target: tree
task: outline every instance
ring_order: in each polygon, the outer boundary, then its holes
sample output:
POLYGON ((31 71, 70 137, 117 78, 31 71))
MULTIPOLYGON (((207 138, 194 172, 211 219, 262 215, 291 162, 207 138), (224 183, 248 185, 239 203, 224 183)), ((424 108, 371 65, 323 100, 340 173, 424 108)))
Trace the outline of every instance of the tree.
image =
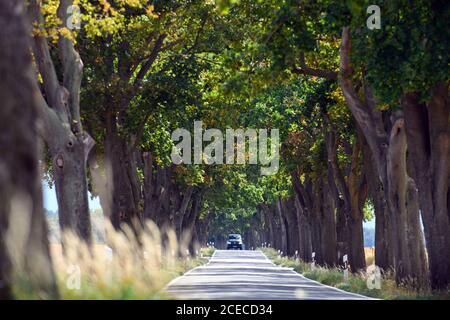
POLYGON ((42 197, 38 156, 38 140, 36 136, 38 117, 38 98, 39 91, 33 75, 32 57, 29 51, 30 41, 26 24, 24 3, 19 0, 0 2, 0 69, 3 79, 0 85, 0 99, 2 103, 0 110, 0 124, 2 131, 0 143, 0 299, 12 298, 11 288, 13 276, 24 276, 40 298, 57 298, 56 282, 50 257, 47 235, 47 227, 42 204, 42 197), (24 248, 16 253, 13 246, 23 242, 24 248), (22 236, 14 231, 21 227, 26 229, 22 236))
MULTIPOLYGON (((383 7, 383 23, 386 27, 374 32, 361 27, 364 17, 355 11, 351 22, 352 32, 344 28, 343 45, 350 49, 350 37, 354 45, 352 58, 355 66, 364 69, 366 82, 373 90, 372 101, 394 110, 400 106, 403 110, 409 161, 411 165, 407 170, 417 186, 421 213, 423 221, 430 267, 430 280, 433 288, 445 288, 449 285, 450 263, 448 247, 450 235, 448 205, 448 150, 449 146, 448 135, 448 79, 449 69, 447 48, 449 44, 448 28, 444 27, 449 18, 448 4, 442 1, 417 1, 410 3, 406 1, 390 2, 380 0, 379 5, 383 7)), ((341 56, 343 63, 350 61, 345 56, 341 56)))
POLYGON ((88 154, 94 143, 88 133, 83 130, 80 114, 80 101, 79 97, 82 77, 83 64, 74 44, 70 31, 62 23, 68 21, 68 9, 74 2, 70 0, 61 0, 57 5, 57 16, 61 24, 57 26, 57 31, 47 30, 41 10, 41 1, 31 0, 28 5, 30 28, 35 34, 31 45, 38 70, 39 76, 42 80, 38 106, 39 116, 43 123, 40 133, 47 145, 51 155, 51 162, 52 174, 55 184, 58 203, 59 222, 62 230, 71 230, 89 243, 92 239, 88 200, 86 173, 86 163, 88 154), (49 41, 46 36, 48 32, 55 32, 58 40, 56 49, 61 60, 55 63, 49 41))
POLYGON ((82 95, 82 101, 90 107, 83 110, 91 133, 100 142, 90 160, 92 191, 100 196, 105 215, 109 217, 115 228, 119 229, 121 223, 130 223, 148 218, 158 220, 160 225, 171 224, 176 215, 176 225, 180 225, 179 217, 188 207, 191 199, 189 185, 180 188, 170 182, 176 178, 176 174, 168 162, 171 149, 170 133, 179 126, 190 127, 197 114, 197 109, 201 101, 198 86, 198 79, 201 71, 208 66, 207 57, 209 46, 203 45, 206 40, 215 40, 210 30, 216 23, 212 6, 201 2, 181 1, 156 2, 150 5, 149 1, 114 3, 106 9, 107 15, 124 28, 117 28, 104 33, 85 30, 80 37, 80 51, 90 66, 86 69, 87 83, 82 95), (178 190, 177 198, 184 198, 179 204, 171 203, 170 196, 178 190), (206 57, 198 57, 204 53, 206 57), (145 175, 143 180, 141 172, 145 175))

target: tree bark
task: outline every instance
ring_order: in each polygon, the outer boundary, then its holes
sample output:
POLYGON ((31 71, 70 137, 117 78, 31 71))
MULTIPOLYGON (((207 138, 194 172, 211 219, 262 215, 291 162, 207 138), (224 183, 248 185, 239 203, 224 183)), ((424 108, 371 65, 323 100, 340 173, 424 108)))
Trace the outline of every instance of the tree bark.
POLYGON ((134 155, 135 150, 130 148, 129 144, 125 140, 117 131, 117 124, 116 119, 111 113, 108 119, 107 134, 105 142, 105 159, 111 169, 106 172, 112 175, 108 177, 108 181, 112 181, 112 186, 111 190, 112 194, 111 211, 110 220, 115 229, 119 230, 122 223, 132 226, 137 222, 142 221, 139 209, 139 203, 141 198, 139 181, 137 177, 137 170, 134 155))
POLYGON ((406 199, 407 203, 406 207, 407 211, 407 229, 406 231, 407 235, 408 251, 410 255, 411 271, 410 278, 415 286, 420 288, 429 287, 429 280, 428 263, 424 241, 424 237, 420 220, 420 215, 418 193, 414 180, 408 177, 406 199))
POLYGON ((281 198, 278 198, 276 203, 275 206, 275 211, 277 215, 277 218, 279 222, 279 227, 281 243, 280 244, 280 249, 284 254, 288 254, 288 244, 287 229, 284 217, 282 210, 281 198))
POLYGON ((325 135, 326 137, 325 141, 326 143, 327 152, 328 182, 330 186, 330 194, 334 199, 336 210, 336 239, 337 243, 336 245, 338 253, 337 258, 339 263, 342 263, 342 257, 350 253, 350 226, 349 226, 351 207, 350 195, 346 179, 338 163, 337 152, 337 146, 336 135, 333 127, 329 124, 329 128, 325 135))
POLYGON ((26 278, 32 290, 41 298, 53 299, 58 297, 58 293, 49 250, 47 225, 43 209, 41 184, 38 160, 38 143, 36 135, 37 103, 36 97, 39 93, 37 85, 33 78, 32 58, 29 51, 30 41, 24 17, 24 5, 22 1, 15 0, 0 2, 0 71, 3 80, 0 84, 0 126, 2 133, 0 140, 0 299, 13 299, 11 287, 13 270, 26 278), (13 248, 7 248, 7 244, 17 246, 18 251, 13 248), (24 228, 23 232, 15 232, 24 228), (22 249, 20 243, 24 244, 22 249))
MULTIPOLYGON (((350 63, 351 41, 350 28, 344 27, 342 33, 342 41, 340 47, 340 68, 339 83, 349 108, 362 132, 371 152, 377 178, 379 182, 379 188, 376 190, 381 190, 383 199, 388 199, 389 195, 386 162, 387 152, 389 145, 388 137, 385 129, 381 111, 377 111, 375 100, 368 85, 364 85, 364 91, 365 101, 363 102, 359 96, 354 86, 351 78, 353 74, 353 70, 350 63)), ((386 253, 382 252, 386 246, 382 246, 378 248, 378 257, 386 256, 386 253)), ((388 217, 393 215, 388 206, 388 217)), ((380 219, 378 223, 385 222, 380 219)), ((379 230, 384 229, 381 225, 379 230)))
POLYGON ((286 220, 287 240, 288 245, 287 252, 288 256, 294 256, 296 251, 298 252, 299 246, 299 232, 297 216, 296 210, 294 202, 294 198, 289 198, 281 201, 282 211, 284 215, 286 220))
POLYGON ((309 189, 309 179, 305 180, 305 185, 301 182, 296 172, 292 172, 291 177, 293 186, 296 196, 296 206, 298 214, 299 219, 298 220, 300 232, 300 245, 299 256, 303 261, 310 262, 312 257, 311 255, 313 250, 312 245, 311 211, 312 201, 309 194, 305 191, 309 189))
POLYGON ((207 245, 208 239, 208 227, 210 220, 210 216, 208 213, 201 219, 197 219, 196 222, 196 230, 198 234, 198 239, 201 247, 205 247, 207 245))
POLYGON ((268 208, 266 204, 261 204, 260 206, 260 210, 261 210, 264 216, 264 221, 266 230, 268 230, 268 236, 267 245, 272 247, 275 248, 275 233, 268 208))
POLYGON ((335 211, 336 211, 334 199, 331 195, 333 194, 334 190, 332 190, 334 185, 334 181, 332 173, 331 168, 329 168, 327 174, 327 181, 324 185, 323 190, 323 199, 322 224, 323 228, 322 235, 322 247, 324 264, 328 266, 335 266, 337 263, 337 247, 336 228, 335 211))
POLYGON ((392 252, 389 228, 389 220, 387 203, 383 195, 382 187, 377 177, 376 170, 374 167, 372 156, 370 149, 365 140, 363 144, 364 162, 364 170, 368 185, 368 190, 374 206, 375 220, 375 263, 380 269, 387 270, 394 267, 393 262, 392 252))
POLYGON ((322 265, 324 262, 323 250, 322 239, 323 238, 322 233, 324 232, 322 216, 323 208, 322 195, 323 197, 323 182, 322 177, 317 177, 313 182, 313 187, 312 192, 313 203, 311 219, 311 233, 312 249, 315 254, 315 260, 318 264, 322 265))
POLYGON ((91 178, 91 194, 94 196, 98 196, 103 213, 104 217, 110 219, 111 215, 112 199, 112 181, 108 181, 108 177, 112 176, 110 172, 111 168, 108 162, 107 164, 102 154, 101 156, 98 151, 95 146, 89 155, 88 162, 91 178), (103 165, 99 164, 99 158, 102 157, 102 161, 103 165))
POLYGON ((419 93, 408 93, 402 98, 402 103, 405 119, 406 132, 410 155, 413 166, 413 178, 418 188, 420 207, 423 220, 429 264, 431 284, 434 289, 446 289, 450 283, 450 229, 448 201, 449 187, 449 125, 448 121, 450 113, 448 102, 448 83, 441 83, 436 86, 431 99, 427 105, 421 103, 419 93))
POLYGON ((281 229, 281 227, 278 215, 276 211, 276 204, 277 203, 268 205, 268 213, 270 221, 272 225, 274 239, 273 244, 273 248, 278 250, 282 250, 281 229))
MULTIPOLYGON (((74 232, 82 239, 90 243, 92 238, 90 216, 88 202, 86 171, 86 163, 88 154, 94 143, 93 139, 82 128, 80 116, 79 96, 82 74, 83 64, 71 41, 61 35, 58 46, 62 68, 63 80, 61 84, 58 78, 55 66, 52 60, 48 43, 46 38, 39 34, 34 36, 32 44, 34 56, 43 82, 43 89, 45 93, 45 99, 40 93, 38 108, 40 117, 43 123, 40 132, 49 148, 52 156, 52 164, 58 204, 58 210, 60 226, 62 231, 66 229, 74 232)), ((29 1, 29 14, 32 24, 43 25, 43 18, 40 12, 40 1, 33 0, 29 1)), ((58 10, 58 15, 62 22, 67 20, 67 8, 72 4, 72 0, 61 0, 58 10)))
POLYGON ((362 145, 361 145, 362 135, 358 132, 353 147, 350 166, 346 175, 344 175, 338 163, 337 158, 336 137, 331 127, 326 135, 326 140, 329 169, 332 173, 337 188, 342 196, 343 204, 341 204, 338 221, 340 245, 340 251, 346 250, 346 252, 340 252, 339 260, 343 255, 348 254, 350 265, 353 271, 358 271, 365 268, 365 263, 363 233, 363 213, 362 209, 367 196, 366 184, 365 179, 359 168, 359 162, 362 145))
POLYGON ((192 202, 191 207, 188 213, 184 217, 182 224, 182 234, 183 234, 182 238, 187 240, 189 238, 190 248, 193 248, 193 242, 197 239, 197 235, 193 233, 195 233, 195 223, 199 217, 199 214, 201 210, 203 199, 203 190, 199 190, 192 196, 192 202))
POLYGON ((355 272, 365 269, 366 265, 364 248, 363 227, 363 218, 364 220, 363 207, 367 197, 367 184, 364 176, 359 169, 359 159, 361 152, 361 137, 357 137, 353 150, 350 172, 348 176, 348 186, 351 204, 351 214, 349 218, 350 236, 349 242, 350 244, 350 251, 349 260, 352 271, 355 272))
POLYGON ((390 230, 392 242, 397 283, 400 283, 411 275, 411 270, 410 253, 408 249, 407 226, 407 216, 406 199, 407 183, 406 160, 406 151, 407 147, 406 140, 406 135, 404 129, 404 119, 398 119, 394 124, 391 131, 388 155, 387 160, 387 166, 389 189, 389 197, 388 202, 391 208, 392 215, 390 221, 390 230))
POLYGON ((181 197, 181 201, 179 201, 179 205, 175 208, 175 230, 178 236, 180 236, 182 232, 182 223, 183 219, 186 214, 187 209, 192 197, 194 189, 194 186, 187 186, 181 196, 178 192, 176 196, 180 196, 181 197))

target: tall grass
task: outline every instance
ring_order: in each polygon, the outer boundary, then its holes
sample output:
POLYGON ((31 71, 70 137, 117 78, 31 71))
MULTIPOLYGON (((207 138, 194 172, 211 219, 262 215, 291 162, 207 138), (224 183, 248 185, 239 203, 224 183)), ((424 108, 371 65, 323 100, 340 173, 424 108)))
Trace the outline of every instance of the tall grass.
MULTIPOLYGON (((51 255, 61 299, 169 299, 163 289, 170 280, 182 274, 189 269, 207 262, 206 257, 212 254, 214 248, 208 248, 202 249, 193 257, 189 254, 187 242, 178 241, 173 230, 160 231, 154 223, 148 222, 142 232, 137 237, 130 227, 124 226, 123 232, 116 231, 109 223, 105 221, 105 232, 107 244, 96 244, 89 246, 83 241, 71 233, 64 233, 62 237, 64 245, 62 251, 61 246, 51 245, 51 255)), ((19 273, 15 273, 14 292, 16 299, 30 299, 41 298, 36 292, 30 291, 30 287, 19 273)))
POLYGON ((282 266, 293 268, 295 271, 312 280, 347 291, 364 295, 370 297, 381 299, 397 300, 414 299, 450 299, 450 291, 433 292, 429 289, 418 289, 408 285, 408 284, 397 286, 393 272, 386 272, 382 274, 381 281, 381 285, 380 289, 372 289, 366 284, 369 276, 366 272, 354 273, 349 273, 347 280, 344 276, 344 270, 336 267, 331 268, 316 266, 312 268, 311 264, 300 260, 289 257, 281 257, 276 250, 269 248, 262 248, 263 253, 276 264, 282 266))

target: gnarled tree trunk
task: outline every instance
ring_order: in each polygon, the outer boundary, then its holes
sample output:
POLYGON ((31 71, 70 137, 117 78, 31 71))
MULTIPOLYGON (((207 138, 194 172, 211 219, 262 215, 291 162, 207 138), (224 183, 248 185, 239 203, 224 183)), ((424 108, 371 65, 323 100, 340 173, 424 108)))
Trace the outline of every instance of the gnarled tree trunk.
POLYGON ((275 206, 275 212, 277 216, 277 219, 279 223, 280 241, 281 239, 280 246, 280 250, 285 254, 287 254, 288 250, 288 244, 287 229, 285 219, 282 210, 281 198, 278 198, 276 203, 275 206))
POLYGON ((359 162, 361 150, 361 135, 357 136, 353 148, 350 166, 346 175, 344 175, 338 163, 337 157, 336 138, 332 129, 326 134, 326 141, 329 169, 332 173, 336 187, 341 195, 343 203, 338 202, 339 206, 338 227, 340 247, 340 263, 342 257, 347 254, 352 271, 358 271, 365 268, 365 262, 363 232, 363 213, 362 209, 367 196, 366 180, 359 167, 359 162))
POLYGON ((411 269, 410 254, 408 246, 407 231, 407 215, 406 200, 407 182, 406 159, 406 152, 407 146, 406 141, 406 137, 404 129, 404 120, 400 118, 394 124, 391 131, 388 155, 387 160, 387 166, 389 189, 389 197, 388 201, 391 208, 392 215, 390 221, 390 230, 394 255, 394 259, 397 284, 411 275, 411 269))
MULTIPOLYGON (((381 111, 377 110, 375 100, 368 85, 364 85, 364 90, 365 102, 362 101, 352 81, 353 70, 350 63, 351 43, 351 36, 349 27, 343 27, 342 40, 340 48, 340 66, 339 83, 342 90, 348 106, 356 122, 360 128, 369 147, 371 152, 379 187, 376 189, 383 193, 378 196, 388 200, 389 196, 387 173, 387 152, 389 145, 388 137, 385 129, 381 111)), ((386 253, 382 252, 386 246, 379 246, 376 258, 386 257, 386 253)), ((388 217, 393 215, 388 205, 388 217)), ((380 219, 379 222, 385 222, 380 219)), ((381 234, 382 227, 379 231, 381 234)))
MULTIPOLYGON (((79 98, 83 66, 79 53, 75 50, 73 42, 63 36, 59 36, 58 47, 61 60, 63 80, 61 85, 51 56, 47 39, 41 33, 34 36, 34 40, 32 44, 34 55, 43 83, 43 89, 45 93, 45 99, 40 93, 38 108, 40 117, 43 123, 41 134, 50 150, 53 162, 53 171, 55 182, 60 226, 62 230, 67 229, 73 231, 81 238, 89 242, 91 241, 91 228, 87 189, 86 170, 86 163, 88 154, 94 143, 92 139, 83 129, 81 124, 79 98)), ((29 4, 29 13, 32 23, 40 26, 43 22, 43 18, 40 12, 40 1, 31 0, 29 4)), ((72 0, 61 0, 58 10, 58 15, 61 21, 67 21, 67 9, 72 4, 72 0)))
POLYGON ((334 181, 330 167, 327 174, 328 181, 324 184, 322 198, 323 196, 322 224, 323 228, 322 235, 322 248, 324 264, 330 266, 335 266, 337 263, 337 247, 336 226, 335 211, 336 211, 334 199, 331 195, 333 194, 334 181))
POLYGON ((291 177, 294 190, 296 195, 296 199, 295 203, 297 211, 300 235, 300 245, 299 256, 302 260, 307 262, 311 261, 312 257, 312 242, 311 219, 311 213, 312 201, 310 197, 306 190, 310 190, 309 189, 310 182, 308 178, 303 185, 296 172, 292 172, 291 177))
POLYGON ((413 178, 417 186, 419 194, 420 209, 422 214, 429 262, 429 267, 432 287, 436 289, 446 289, 450 283, 450 240, 449 189, 450 152, 449 121, 450 109, 448 103, 448 83, 440 83, 436 87, 428 104, 421 103, 419 94, 413 93, 406 94, 402 100, 409 154, 411 158, 413 178))
POLYGON ((108 180, 112 185, 111 190, 112 191, 110 220, 115 229, 120 229, 120 225, 124 223, 131 225, 142 220, 139 209, 139 204, 141 197, 140 184, 137 175, 137 171, 135 155, 136 150, 128 143, 125 138, 120 136, 117 126, 117 120, 111 113, 107 120, 108 123, 105 144, 105 161, 111 169, 107 170, 108 180))
POLYGON ((295 199, 293 198, 288 198, 281 201, 282 211, 286 219, 286 226, 288 243, 288 247, 287 254, 290 256, 294 256, 297 250, 298 254, 299 246, 299 224, 298 224, 296 208, 294 203, 295 199))
POLYGON ((410 279, 414 281, 413 285, 420 287, 427 287, 429 283, 428 263, 424 241, 424 237, 420 220, 420 215, 418 193, 414 180, 408 177, 406 201, 407 217, 407 237, 408 249, 410 257, 411 269, 410 279))
POLYGON ((13 299, 11 287, 13 266, 14 271, 25 277, 32 290, 42 298, 57 298, 58 293, 49 251, 47 225, 43 209, 41 184, 38 160, 38 144, 36 132, 38 87, 33 77, 32 59, 29 51, 30 41, 24 15, 24 5, 21 0, 0 1, 0 73, 2 77, 0 84, 0 127, 2 131, 0 139, 0 299, 13 299), (15 246, 8 251, 7 245, 15 246))
POLYGON ((370 149, 365 140, 363 144, 364 162, 364 169, 366 180, 367 180, 369 193, 373 203, 375 216, 375 263, 380 269, 387 270, 393 266, 393 260, 390 236, 389 229, 389 220, 387 202, 381 189, 382 187, 377 176, 370 149))

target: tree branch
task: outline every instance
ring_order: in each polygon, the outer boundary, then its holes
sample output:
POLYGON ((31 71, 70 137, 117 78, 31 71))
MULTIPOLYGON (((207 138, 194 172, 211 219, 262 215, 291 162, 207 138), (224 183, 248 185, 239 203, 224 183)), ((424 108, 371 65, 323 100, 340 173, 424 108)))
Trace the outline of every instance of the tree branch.
MULTIPOLYGON (((81 134, 83 131, 81 124, 80 113, 80 92, 83 69, 83 64, 79 54, 75 49, 74 44, 71 40, 63 36, 60 36, 58 43, 60 51, 60 57, 63 68, 63 86, 68 90, 69 96, 68 103, 70 114, 72 130, 75 135, 81 134)), ((58 10, 58 17, 63 21, 67 21, 68 16, 67 12, 67 8, 73 4, 73 0, 61 0, 58 10)))
POLYGON ((140 85, 145 76, 150 69, 157 58, 159 53, 161 50, 164 41, 167 36, 166 34, 161 34, 157 39, 153 48, 149 56, 143 64, 136 77, 134 84, 136 87, 140 85))
POLYGON ((340 47, 340 72, 338 80, 348 106, 360 128, 362 129, 367 142, 375 158, 378 174, 381 175, 380 170, 384 161, 385 154, 388 144, 387 136, 382 121, 381 112, 376 110, 376 103, 369 86, 367 84, 364 86, 365 100, 365 104, 360 98, 354 86, 351 78, 353 74, 353 70, 350 64, 351 38, 349 27, 344 27, 342 33, 342 41, 340 47))
POLYGON ((292 70, 294 73, 307 75, 319 77, 333 80, 337 80, 338 78, 338 72, 323 69, 311 68, 307 66, 305 60, 304 53, 301 53, 300 58, 300 67, 296 67, 292 70))
MULTIPOLYGON (((58 114, 62 121, 69 123, 69 112, 68 105, 69 93, 59 82, 54 64, 50 54, 50 51, 47 39, 43 36, 39 34, 35 34, 32 43, 33 52, 38 68, 43 80, 43 87, 50 107, 52 107, 58 114)), ((39 28, 39 32, 43 32, 43 18, 40 11, 41 6, 39 0, 30 0, 28 7, 28 15, 32 25, 37 25, 39 28)))

